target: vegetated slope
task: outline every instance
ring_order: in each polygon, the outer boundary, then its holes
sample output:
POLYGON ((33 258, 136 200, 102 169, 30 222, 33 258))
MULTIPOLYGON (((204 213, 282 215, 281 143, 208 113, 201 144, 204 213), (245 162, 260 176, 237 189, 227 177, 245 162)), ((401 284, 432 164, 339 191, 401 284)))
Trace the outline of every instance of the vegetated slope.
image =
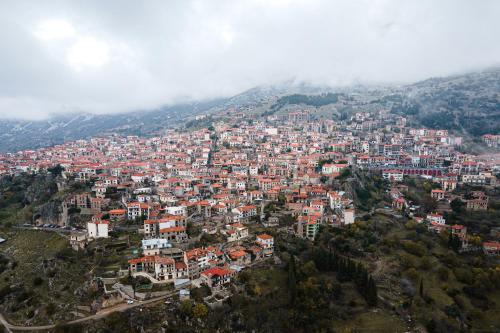
POLYGON ((81 139, 111 133, 118 133, 126 135, 145 135, 157 132, 163 129, 179 126, 185 118, 208 110, 220 104, 222 100, 216 100, 208 102, 184 104, 162 108, 157 110, 105 115, 94 115, 86 113, 74 114, 53 117, 43 121, 9 120, 0 121, 0 152, 13 152, 26 149, 35 149, 62 143, 67 141, 81 139))
POLYGON ((289 104, 303 104, 318 107, 338 102, 338 99, 341 94, 333 93, 329 92, 324 94, 316 95, 311 95, 295 94, 284 96, 278 99, 276 103, 271 108, 280 108, 284 105, 289 104))
POLYGON ((218 99, 206 102, 182 104, 149 111, 108 115, 75 114, 55 117, 42 121, 6 120, 0 122, 0 152, 11 152, 27 149, 33 149, 62 143, 66 141, 91 137, 109 133, 117 133, 127 135, 148 135, 166 128, 181 126, 198 114, 203 113, 214 113, 232 107, 251 106, 265 108, 263 115, 270 115, 288 105, 301 105, 318 108, 328 105, 338 106, 337 110, 347 110, 365 112, 383 109, 390 109, 392 113, 405 115, 426 127, 455 130, 474 136, 478 136, 488 133, 500 133, 500 68, 485 71, 444 78, 435 78, 396 88, 392 87, 358 87, 339 89, 335 92, 330 88, 312 86, 304 84, 287 83, 275 86, 264 86, 251 89, 227 99, 218 99))
POLYGON ((16 120, 0 120, 0 153, 7 152, 15 152, 20 150, 33 149, 55 145, 68 141, 87 138, 112 133, 116 133, 124 135, 151 135, 168 128, 174 128, 183 126, 200 114, 216 114, 221 110, 248 105, 255 105, 269 98, 273 98, 287 91, 311 91, 304 88, 287 85, 256 87, 230 98, 222 98, 199 102, 179 104, 155 110, 103 115, 97 115, 86 113, 71 114, 52 117, 46 120, 38 121, 16 120))
POLYGON ((417 118, 424 126, 432 128, 442 128, 452 130, 461 130, 473 136, 478 136, 488 133, 500 133, 500 69, 491 70, 446 78, 430 79, 406 87, 406 111, 415 114, 417 118))
POLYGON ((135 112, 103 115, 95 115, 87 113, 72 114, 52 117, 46 120, 38 121, 14 120, 0 120, 0 152, 13 152, 28 149, 33 149, 60 144, 67 141, 82 139, 112 133, 116 133, 124 135, 151 135, 167 128, 181 127, 200 114, 216 114, 220 111, 228 108, 259 104, 270 99, 274 100, 277 96, 292 92, 299 92, 310 93, 317 92, 318 88, 302 85, 296 85, 292 83, 286 83, 274 86, 266 86, 256 87, 229 98, 220 98, 206 101, 180 104, 149 111, 145 110, 135 112))
POLYGON ((339 109, 363 112, 370 112, 375 110, 388 109, 393 113, 407 116, 415 123, 434 129, 446 129, 461 132, 466 135, 479 136, 488 133, 500 133, 500 68, 443 78, 433 78, 409 85, 398 87, 372 87, 345 89, 340 93, 326 93, 313 95, 293 94, 280 97, 271 107, 269 114, 273 113, 287 105, 301 105, 319 108, 326 105, 337 105, 339 109))

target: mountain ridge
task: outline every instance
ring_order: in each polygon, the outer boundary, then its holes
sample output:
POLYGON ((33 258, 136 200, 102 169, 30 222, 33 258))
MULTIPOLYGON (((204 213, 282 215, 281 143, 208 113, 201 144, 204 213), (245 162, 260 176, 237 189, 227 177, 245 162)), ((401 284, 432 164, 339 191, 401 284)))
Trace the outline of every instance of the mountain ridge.
MULTIPOLYGON (((277 102, 281 106, 292 104, 299 105, 303 102, 307 104, 310 96, 328 93, 360 96, 366 102, 349 105, 351 111, 370 112, 373 106, 390 109, 392 113, 404 115, 429 128, 441 128, 461 132, 466 135, 479 136, 487 133, 500 134, 500 68, 490 69, 445 77, 431 78, 410 84, 399 86, 370 86, 343 88, 335 88, 288 81, 275 85, 256 86, 231 97, 173 105, 151 110, 99 115, 88 113, 76 113, 51 117, 45 120, 0 120, 0 153, 40 148, 78 139, 82 139, 112 133, 127 135, 152 135, 165 129, 181 127, 200 114, 213 114, 231 107, 258 106, 269 112, 277 102)), ((312 107, 321 107, 313 104, 312 107)))

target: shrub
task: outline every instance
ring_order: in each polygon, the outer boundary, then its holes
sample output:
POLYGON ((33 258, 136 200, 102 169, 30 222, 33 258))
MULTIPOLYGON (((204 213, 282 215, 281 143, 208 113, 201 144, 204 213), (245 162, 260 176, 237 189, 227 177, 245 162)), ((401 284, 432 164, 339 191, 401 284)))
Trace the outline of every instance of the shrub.
POLYGON ((466 303, 465 298, 461 295, 456 295, 453 297, 455 302, 460 309, 464 310, 466 306, 466 303))
POLYGON ((440 267, 437 271, 438 277, 443 281, 447 281, 449 276, 449 272, 447 268, 443 267, 440 267))
POLYGON ((44 280, 40 277, 39 278, 38 276, 34 278, 33 281, 33 286, 36 287, 37 287, 43 284, 44 280))
POLYGON ((457 280, 461 282, 469 285, 473 283, 474 276, 471 270, 466 268, 456 268, 453 270, 455 277, 456 275, 457 280))
POLYGON ((412 256, 406 254, 402 254, 400 257, 400 261, 402 266, 407 269, 416 267, 415 261, 412 256))
POLYGON ((10 286, 11 285, 8 285, 4 286, 4 287, 0 289, 0 299, 2 299, 8 295, 12 292, 12 290, 10 286))
POLYGON ((208 314, 208 309, 206 305, 202 303, 197 303, 192 310, 193 314, 195 318, 205 318, 208 314))
POLYGON ((51 302, 47 304, 45 308, 45 311, 48 316, 51 316, 55 314, 57 309, 56 305, 53 303, 51 302))
POLYGON ((54 333, 76 333, 83 332, 83 326, 80 324, 57 324, 54 328, 54 333))
POLYGON ((419 277, 419 275, 416 269, 415 268, 411 268, 406 271, 405 270, 405 274, 409 279, 413 281, 417 281, 419 277))
POLYGON ((183 316, 187 317, 191 316, 192 312, 192 305, 191 301, 187 300, 183 300, 179 305, 179 310, 183 316))
POLYGON ((428 270, 432 267, 432 263, 429 256, 424 256, 420 261, 420 263, 419 267, 424 270, 428 270))
POLYGON ((422 244, 407 240, 402 243, 404 249, 409 253, 413 254, 417 256, 424 256, 427 251, 427 249, 422 244))

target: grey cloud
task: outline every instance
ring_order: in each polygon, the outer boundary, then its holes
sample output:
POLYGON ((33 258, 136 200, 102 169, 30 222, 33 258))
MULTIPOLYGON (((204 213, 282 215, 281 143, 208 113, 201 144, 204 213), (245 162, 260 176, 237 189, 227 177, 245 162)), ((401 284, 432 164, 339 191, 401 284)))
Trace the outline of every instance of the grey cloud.
POLYGON ((257 85, 277 83, 288 79, 335 86, 354 83, 400 83, 500 65, 500 44, 497 40, 500 29, 500 2, 493 0, 472 1, 444 0, 353 0, 338 1, 330 0, 178 1, 94 1, 4 1, 0 2, 0 118, 43 118, 50 114, 80 111, 103 113, 147 109, 171 103, 232 95, 257 85), (61 33, 68 24, 72 29, 61 33))

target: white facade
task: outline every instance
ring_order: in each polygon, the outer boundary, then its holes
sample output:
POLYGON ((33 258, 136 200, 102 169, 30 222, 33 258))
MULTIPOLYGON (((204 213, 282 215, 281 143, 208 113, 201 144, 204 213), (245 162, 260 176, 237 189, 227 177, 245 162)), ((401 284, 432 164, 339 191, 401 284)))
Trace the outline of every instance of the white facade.
POLYGON ((185 216, 187 215, 187 211, 185 206, 175 206, 171 207, 166 207, 166 210, 167 214, 174 215, 180 215, 185 216))
POLYGON ((398 170, 384 170, 382 174, 382 177, 385 179, 392 181, 403 181, 403 172, 398 170))
POLYGON ((88 222, 87 225, 87 229, 89 238, 108 238, 109 224, 106 222, 88 222))
POLYGON ((143 254, 146 256, 155 255, 159 255, 161 249, 167 248, 171 248, 172 246, 167 239, 156 238, 154 239, 143 239, 142 242, 143 254))
POLYGON ((344 212, 344 223, 345 225, 349 224, 353 224, 355 220, 355 214, 353 209, 345 209, 344 212))
POLYGON ((263 248, 265 257, 266 256, 271 256, 274 250, 274 239, 272 236, 265 234, 261 234, 263 235, 257 235, 256 238, 256 244, 263 248))
POLYGON ((428 214, 427 217, 427 219, 429 222, 438 224, 443 225, 445 224, 445 220, 443 216, 439 214, 428 214))

